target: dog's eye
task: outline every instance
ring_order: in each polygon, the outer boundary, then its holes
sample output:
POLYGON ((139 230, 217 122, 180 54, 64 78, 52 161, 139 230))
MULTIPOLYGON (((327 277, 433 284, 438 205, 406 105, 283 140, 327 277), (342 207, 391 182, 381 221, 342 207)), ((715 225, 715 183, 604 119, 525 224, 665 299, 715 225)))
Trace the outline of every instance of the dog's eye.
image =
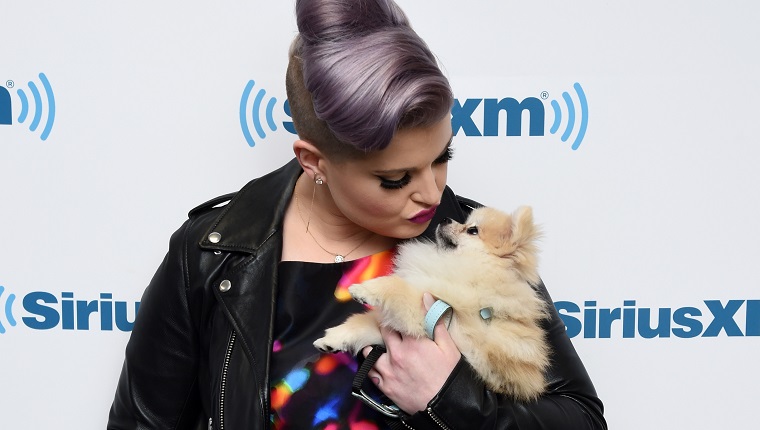
POLYGON ((479 232, 477 227, 470 227, 466 229, 467 234, 474 235, 478 235, 478 231, 479 232))

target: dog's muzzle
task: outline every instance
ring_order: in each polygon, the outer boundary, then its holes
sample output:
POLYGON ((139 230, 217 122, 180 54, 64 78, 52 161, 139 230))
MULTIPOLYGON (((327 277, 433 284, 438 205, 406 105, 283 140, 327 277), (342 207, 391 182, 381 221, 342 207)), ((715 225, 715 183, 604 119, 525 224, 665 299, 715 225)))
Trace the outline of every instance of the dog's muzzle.
POLYGON ((456 248, 458 245, 454 238, 455 237, 452 231, 452 226, 455 222, 450 218, 444 218, 441 222, 436 228, 435 233, 436 241, 437 245, 441 248, 450 249, 456 248))

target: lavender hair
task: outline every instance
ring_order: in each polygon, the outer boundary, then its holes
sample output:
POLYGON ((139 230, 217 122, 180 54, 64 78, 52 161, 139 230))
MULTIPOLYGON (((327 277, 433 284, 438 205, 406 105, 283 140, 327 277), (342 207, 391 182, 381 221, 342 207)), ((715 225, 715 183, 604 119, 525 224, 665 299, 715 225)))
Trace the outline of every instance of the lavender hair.
POLYGON ((439 69, 435 58, 423 40, 412 30, 404 13, 392 0, 296 0, 296 11, 299 33, 291 48, 286 84, 293 122, 301 138, 309 141, 329 155, 354 157, 387 147, 397 130, 435 124, 449 114, 454 99, 448 81, 439 69))

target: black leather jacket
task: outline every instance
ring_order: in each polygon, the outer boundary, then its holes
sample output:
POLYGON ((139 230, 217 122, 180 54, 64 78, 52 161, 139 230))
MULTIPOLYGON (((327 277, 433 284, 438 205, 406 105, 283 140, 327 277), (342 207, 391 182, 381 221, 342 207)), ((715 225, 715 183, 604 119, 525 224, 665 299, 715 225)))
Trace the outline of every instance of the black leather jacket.
MULTIPOLYGON (((108 423, 108 429, 267 429, 270 425, 269 398, 270 394, 269 363, 273 340, 273 323, 277 282, 276 274, 282 246, 282 219, 301 168, 294 160, 278 170, 249 183, 238 193, 220 197, 194 209, 185 223, 172 237, 167 255, 144 293, 130 340, 108 423)), ((438 395, 431 401, 427 410, 417 413, 406 422, 407 427, 415 429, 606 429, 601 403, 588 376, 567 335, 559 315, 555 311, 547 324, 548 338, 553 351, 548 394, 533 403, 517 403, 486 390, 466 361, 461 360, 438 395)), ((445 216, 462 221, 471 203, 455 196, 447 187, 432 226, 445 216)), ((547 301, 551 300, 541 284, 547 301)))

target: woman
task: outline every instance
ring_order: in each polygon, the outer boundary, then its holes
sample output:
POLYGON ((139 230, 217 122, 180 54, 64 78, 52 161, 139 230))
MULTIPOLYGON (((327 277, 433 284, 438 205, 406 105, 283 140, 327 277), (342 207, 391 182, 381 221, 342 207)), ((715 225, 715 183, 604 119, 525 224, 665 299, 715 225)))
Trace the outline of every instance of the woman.
MULTIPOLYGON (((299 33, 291 48, 286 84, 293 120, 300 139, 294 143, 295 160, 275 171, 251 182, 237 193, 215 199, 191 211, 189 219, 171 238, 169 253, 145 292, 129 345, 109 420, 109 428, 244 429, 345 428, 488 429, 606 429, 600 401, 555 312, 545 326, 553 353, 547 394, 533 403, 519 403, 486 390, 440 323, 433 340, 409 338, 386 330, 383 334, 388 352, 380 356, 368 376, 377 389, 402 411, 399 418, 387 418, 349 394, 357 360, 345 354, 321 354, 311 344, 327 328, 364 309, 345 295, 345 286, 356 280, 388 273, 395 246, 402 240, 430 235, 438 221, 447 217, 462 221, 474 203, 458 197, 445 185, 452 138, 449 112, 454 98, 428 47, 410 27, 402 11, 390 0, 297 0, 296 7, 299 33)), ((535 287, 552 303, 542 284, 535 287)), ((430 296, 420 306, 430 306, 430 296)))

